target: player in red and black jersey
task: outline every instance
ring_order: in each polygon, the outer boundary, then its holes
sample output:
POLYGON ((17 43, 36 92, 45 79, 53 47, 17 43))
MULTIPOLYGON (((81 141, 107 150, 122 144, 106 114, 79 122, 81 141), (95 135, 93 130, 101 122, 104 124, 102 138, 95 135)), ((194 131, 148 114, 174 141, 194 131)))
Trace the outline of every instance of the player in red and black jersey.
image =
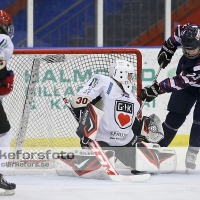
POLYGON ((2 104, 3 98, 7 96, 13 89, 14 78, 14 74, 13 71, 7 69, 7 65, 13 53, 13 44, 11 40, 11 39, 14 35, 14 28, 12 24, 12 20, 10 16, 3 10, 0 10, 0 148, 2 155, 5 154, 6 156, 2 156, 0 159, 0 188, 5 190, 5 192, 4 193, 0 193, 0 197, 2 195, 12 195, 14 194, 14 190, 17 186, 13 183, 10 183, 5 180, 3 176, 5 172, 6 164, 7 160, 6 158, 10 148, 10 142, 12 138, 12 136, 11 127, 6 114, 4 108, 2 104))

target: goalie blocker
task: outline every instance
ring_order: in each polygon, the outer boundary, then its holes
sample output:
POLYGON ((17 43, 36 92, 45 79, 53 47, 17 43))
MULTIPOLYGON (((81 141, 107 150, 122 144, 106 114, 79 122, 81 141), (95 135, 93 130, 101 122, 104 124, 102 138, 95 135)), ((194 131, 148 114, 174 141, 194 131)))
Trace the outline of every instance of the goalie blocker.
MULTIPOLYGON (((171 148, 166 147, 164 148, 160 147, 157 143, 164 137, 163 131, 160 119, 154 114, 148 117, 144 117, 140 120, 141 124, 141 135, 139 136, 139 140, 130 147, 130 145, 126 146, 117 147, 111 146, 103 142, 99 141, 99 143, 105 151, 111 150, 116 153, 112 155, 118 158, 113 160, 117 161, 117 166, 124 168, 124 166, 128 167, 132 172, 137 171, 143 171, 153 173, 169 173, 175 171, 176 167, 176 152, 171 148)), ((91 104, 89 103, 85 109, 81 117, 79 125, 77 129, 77 134, 82 140, 82 142, 86 143, 90 140, 89 137, 94 140, 97 132, 98 128, 103 112, 91 104)))

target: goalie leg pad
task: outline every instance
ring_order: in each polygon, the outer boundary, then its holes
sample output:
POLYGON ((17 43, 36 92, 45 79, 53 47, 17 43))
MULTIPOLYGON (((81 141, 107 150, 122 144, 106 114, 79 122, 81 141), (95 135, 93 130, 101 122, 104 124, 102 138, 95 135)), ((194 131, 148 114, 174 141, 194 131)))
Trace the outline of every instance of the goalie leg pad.
POLYGON ((150 143, 146 143, 142 142, 143 143, 136 143, 135 160, 135 169, 133 170, 140 171, 145 171, 151 173, 158 173, 159 171, 160 164, 159 159, 159 150, 160 146, 157 144, 150 143))
POLYGON ((177 166, 177 156, 175 151, 173 148, 165 147, 161 147, 157 144, 149 143, 138 143, 136 144, 135 163, 135 170, 138 171, 146 171, 150 173, 171 173, 175 171, 177 166))
POLYGON ((177 156, 175 150, 173 148, 165 147, 160 147, 159 153, 160 165, 159 172, 162 173, 171 173, 175 171, 177 166, 177 156))
MULTIPOLYGON (((72 176, 92 179, 96 178, 97 179, 108 179, 107 173, 104 170, 94 154, 91 149, 83 149, 79 150, 69 149, 64 151, 66 152, 65 156, 61 156, 57 159, 56 160, 56 171, 58 175, 68 176, 72 176)), ((106 154, 113 165, 114 167, 115 165, 114 158, 114 151, 109 150, 104 152, 106 153, 106 154)))

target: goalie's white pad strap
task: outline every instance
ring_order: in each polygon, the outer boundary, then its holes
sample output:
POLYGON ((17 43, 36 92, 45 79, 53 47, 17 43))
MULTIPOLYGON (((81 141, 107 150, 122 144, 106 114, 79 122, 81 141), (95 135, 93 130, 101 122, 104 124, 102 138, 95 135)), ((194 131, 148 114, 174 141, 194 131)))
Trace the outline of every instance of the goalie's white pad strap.
POLYGON ((148 124, 147 123, 147 119, 148 118, 144 117, 141 133, 142 137, 143 136, 148 140, 146 141, 153 143, 157 143, 164 138, 164 133, 161 122, 160 118, 157 115, 153 114, 151 115, 150 115, 148 120, 151 122, 148 124))

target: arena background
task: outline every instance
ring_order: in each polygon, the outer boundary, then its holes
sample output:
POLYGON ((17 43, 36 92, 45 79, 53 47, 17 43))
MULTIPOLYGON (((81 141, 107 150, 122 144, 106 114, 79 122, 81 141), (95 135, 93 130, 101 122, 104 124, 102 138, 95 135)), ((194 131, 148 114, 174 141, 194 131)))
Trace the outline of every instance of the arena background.
MULTIPOLYGON (((15 34, 13 41, 15 48, 33 48, 37 47, 44 48, 51 48, 60 47, 64 48, 95 47, 129 47, 138 48, 142 53, 143 70, 142 74, 143 86, 147 86, 151 84, 158 69, 157 58, 158 53, 164 41, 169 34, 173 32, 178 24, 184 24, 188 22, 199 23, 200 5, 200 1, 194 0, 152 0, 150 1, 140 0, 72 0, 68 1, 64 0, 5 0, 1 2, 1 9, 5 10, 12 18, 15 29, 15 34), (97 38, 101 38, 99 42, 97 38)), ((150 103, 146 103, 143 109, 143 115, 149 115, 155 112, 164 122, 167 112, 167 103, 171 94, 165 94, 160 96, 150 103)), ((188 146, 188 138, 192 122, 192 111, 183 125, 179 130, 171 145, 174 146, 188 146)), ((160 72, 158 79, 160 81, 175 74, 176 68, 178 61, 182 54, 182 50, 178 48, 169 66, 160 72)))

